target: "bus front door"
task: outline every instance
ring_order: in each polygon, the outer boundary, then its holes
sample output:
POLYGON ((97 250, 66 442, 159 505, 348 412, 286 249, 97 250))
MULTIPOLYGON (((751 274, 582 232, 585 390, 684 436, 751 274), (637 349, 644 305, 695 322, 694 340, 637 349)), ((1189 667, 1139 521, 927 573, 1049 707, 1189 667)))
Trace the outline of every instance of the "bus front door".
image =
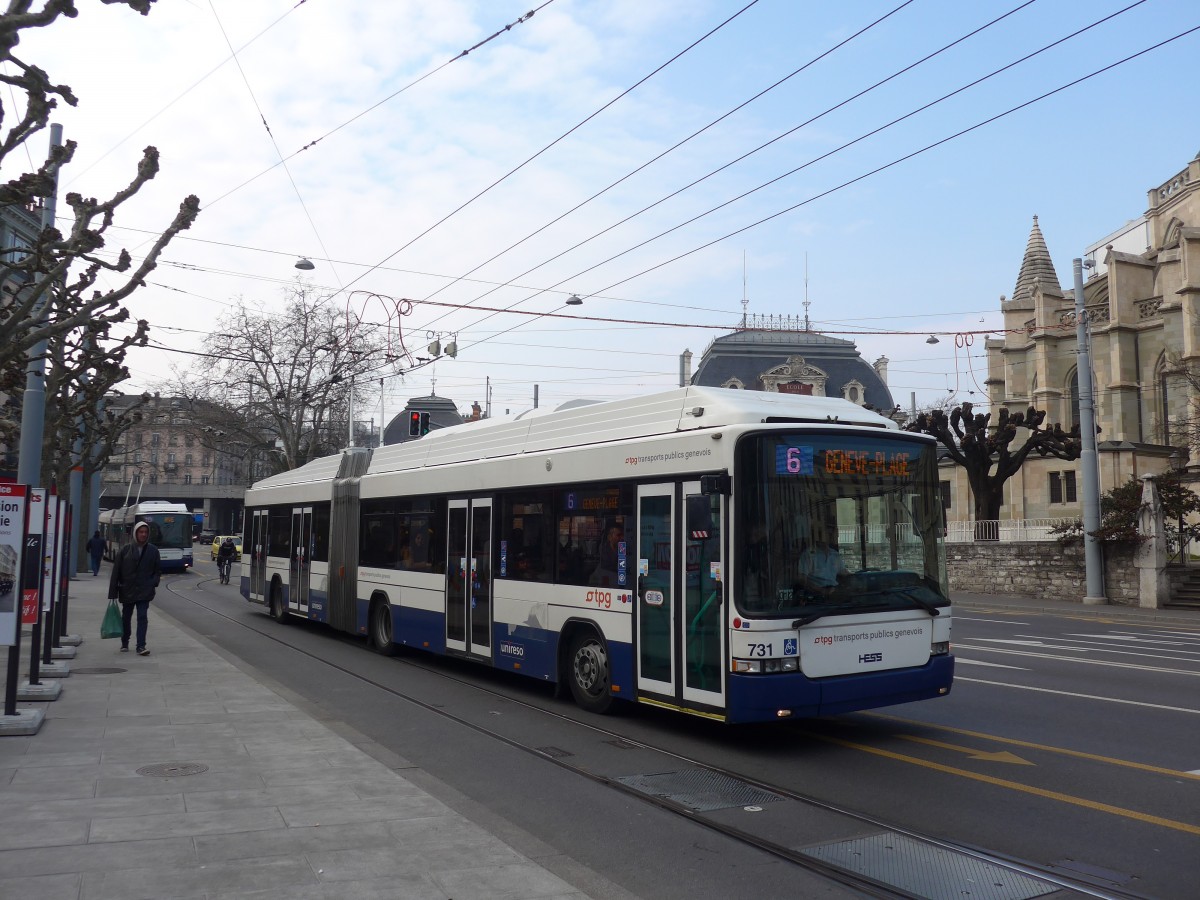
POLYGON ((312 507, 292 509, 291 544, 289 574, 288 610, 307 615, 309 600, 310 577, 311 571, 309 555, 312 542, 312 507))
POLYGON ((639 485, 637 499, 637 532, 635 613, 637 620, 637 672, 638 692, 674 697, 676 693, 675 658, 675 588, 677 572, 674 518, 675 486, 669 485, 639 485))
POLYGON ((491 499, 449 500, 448 514, 446 572, 446 649, 491 659, 492 596, 491 549, 490 545, 492 508, 491 499))
POLYGON ((250 574, 249 595, 251 599, 266 603, 265 590, 265 574, 267 543, 267 510, 255 510, 252 515, 249 537, 250 541, 249 547, 243 547, 243 552, 250 552, 250 574))
POLYGON ((684 707, 724 707, 725 635, 724 629, 723 496, 702 494, 698 481, 685 483, 678 494, 676 485, 641 485, 638 490, 636 612, 638 696, 684 707))
POLYGON ((687 703, 724 707, 725 639, 725 579, 723 559, 723 495, 702 495, 699 481, 683 484, 682 545, 684 549, 679 625, 683 664, 681 699, 687 703))

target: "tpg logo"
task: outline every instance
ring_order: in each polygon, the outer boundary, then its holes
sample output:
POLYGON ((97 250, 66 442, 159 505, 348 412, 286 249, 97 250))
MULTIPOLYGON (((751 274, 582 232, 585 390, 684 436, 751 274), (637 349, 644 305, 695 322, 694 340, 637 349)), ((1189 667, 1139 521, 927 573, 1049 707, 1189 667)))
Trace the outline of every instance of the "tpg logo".
POLYGON ((875 663, 879 663, 883 661, 883 654, 880 652, 863 654, 858 657, 859 664, 875 663))

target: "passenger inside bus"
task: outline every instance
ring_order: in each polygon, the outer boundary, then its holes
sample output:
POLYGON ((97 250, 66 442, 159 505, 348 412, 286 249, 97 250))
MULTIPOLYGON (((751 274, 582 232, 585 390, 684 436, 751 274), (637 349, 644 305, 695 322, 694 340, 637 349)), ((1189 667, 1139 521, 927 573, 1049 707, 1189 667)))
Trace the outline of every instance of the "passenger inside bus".
POLYGON ((814 527, 810 538, 804 545, 799 559, 798 580, 801 587, 808 592, 820 596, 828 596, 849 574, 838 548, 830 539, 831 533, 837 532, 827 524, 817 523, 814 527))

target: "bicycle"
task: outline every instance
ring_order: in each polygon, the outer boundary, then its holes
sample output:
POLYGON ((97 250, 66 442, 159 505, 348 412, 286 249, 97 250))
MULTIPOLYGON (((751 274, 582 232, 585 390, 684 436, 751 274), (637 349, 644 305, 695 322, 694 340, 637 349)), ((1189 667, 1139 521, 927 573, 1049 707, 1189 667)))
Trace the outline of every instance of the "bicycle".
POLYGON ((220 584, 229 584, 232 563, 232 559, 219 560, 218 566, 219 564, 220 584))

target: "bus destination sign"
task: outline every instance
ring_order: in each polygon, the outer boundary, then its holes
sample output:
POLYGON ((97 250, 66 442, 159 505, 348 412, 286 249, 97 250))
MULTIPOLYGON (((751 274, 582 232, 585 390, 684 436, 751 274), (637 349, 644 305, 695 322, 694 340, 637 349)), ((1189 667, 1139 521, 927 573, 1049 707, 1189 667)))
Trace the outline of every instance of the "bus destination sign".
POLYGON ((910 451, 828 448, 817 451, 812 445, 790 446, 780 444, 776 448, 776 475, 814 475, 818 465, 824 474, 836 476, 872 475, 877 476, 910 477, 913 473, 913 455, 910 451))

